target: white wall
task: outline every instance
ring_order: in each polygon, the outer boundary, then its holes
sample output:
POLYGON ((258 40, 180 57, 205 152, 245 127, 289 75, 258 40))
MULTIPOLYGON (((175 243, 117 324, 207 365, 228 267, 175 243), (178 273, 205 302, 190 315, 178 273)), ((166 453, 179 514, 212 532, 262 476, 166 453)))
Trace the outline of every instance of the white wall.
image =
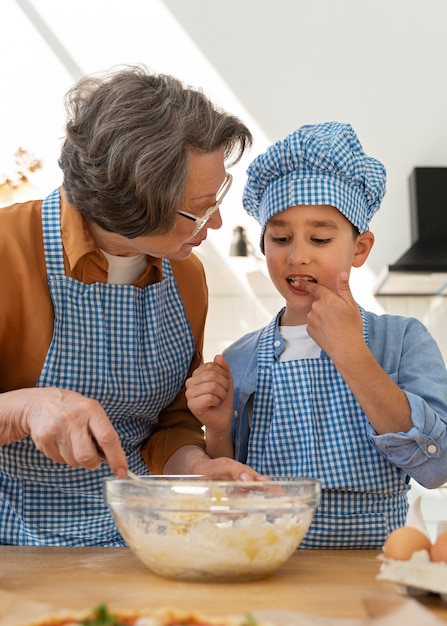
POLYGON ((388 191, 381 210, 371 224, 377 236, 377 242, 370 259, 370 265, 376 274, 386 264, 394 262, 410 245, 410 233, 407 178, 416 165, 447 165, 447 84, 445 80, 447 57, 447 2, 440 0, 229 0, 222 4, 207 0, 163 0, 165 4, 186 28, 269 139, 274 142, 304 123, 333 120, 350 122, 358 133, 366 151, 384 162, 388 171, 388 191))
MULTIPOLYGON (((388 191, 381 210, 371 222, 377 241, 367 266, 353 275, 353 290, 360 303, 374 310, 383 310, 372 295, 377 276, 384 266, 395 261, 410 245, 408 176, 417 165, 447 165, 447 85, 445 78, 447 63, 447 2, 443 0, 263 0, 133 0, 63 0, 29 0, 84 73, 104 70, 117 64, 141 62, 158 71, 169 72, 194 85, 201 86, 217 103, 241 116, 252 129, 256 140, 252 151, 234 171, 235 183, 223 206, 224 227, 218 232, 212 232, 200 252, 208 273, 211 298, 206 351, 208 357, 247 330, 265 323, 282 304, 267 279, 262 262, 228 259, 227 253, 234 225, 241 224, 246 227, 253 245, 258 246, 258 225, 242 211, 240 200, 247 163, 269 144, 302 124, 335 119, 352 123, 367 152, 383 161, 388 170, 388 191)), ((60 181, 57 159, 64 118, 62 97, 75 80, 29 21, 16 0, 2 0, 0 119, 0 176, 11 167, 11 155, 18 146, 24 146, 44 160, 45 169, 33 178, 34 187, 23 192, 35 196, 51 191, 60 181)))
MULTIPOLYGON (((387 193, 381 209, 370 224, 376 236, 376 243, 366 267, 359 270, 352 278, 353 290, 359 302, 371 310, 382 311, 382 304, 391 312, 418 316, 428 325, 447 358, 447 339, 443 321, 447 303, 408 299, 385 299, 378 302, 372 295, 379 275, 385 266, 394 262, 410 245, 408 178, 414 166, 447 165, 447 85, 444 79, 447 63, 447 2, 443 0, 259 0, 228 0, 216 11, 217 3, 204 0, 164 0, 165 4, 196 41, 271 142, 283 137, 302 124, 333 120, 350 122, 357 132, 366 152, 382 160, 388 171, 387 193)), ((232 324, 237 334, 241 329, 235 317, 232 324)), ((264 148, 255 146, 253 156, 264 148)), ((214 283, 212 270, 210 276, 212 288, 214 283)))

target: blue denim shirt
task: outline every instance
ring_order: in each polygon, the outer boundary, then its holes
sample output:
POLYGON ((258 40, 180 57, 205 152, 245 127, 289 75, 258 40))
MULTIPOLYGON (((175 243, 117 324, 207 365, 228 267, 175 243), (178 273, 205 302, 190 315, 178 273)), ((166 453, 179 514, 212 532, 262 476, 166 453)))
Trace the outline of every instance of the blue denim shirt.
MULTIPOLYGON (((364 311, 368 330, 368 346, 381 367, 406 394, 411 408, 412 428, 406 433, 377 434, 370 424, 368 430, 369 440, 387 459, 401 470, 405 478, 412 478, 427 488, 435 488, 447 482, 447 372, 442 355, 436 343, 424 325, 416 319, 393 315, 379 315, 364 311)), ((236 459, 246 463, 250 429, 248 409, 256 392, 258 344, 262 328, 244 336, 226 349, 223 354, 229 363, 234 379, 235 392, 234 413, 234 439, 236 459)), ((273 349, 278 360, 284 348, 284 342, 279 332, 279 320, 284 310, 276 316, 276 333, 273 349)))

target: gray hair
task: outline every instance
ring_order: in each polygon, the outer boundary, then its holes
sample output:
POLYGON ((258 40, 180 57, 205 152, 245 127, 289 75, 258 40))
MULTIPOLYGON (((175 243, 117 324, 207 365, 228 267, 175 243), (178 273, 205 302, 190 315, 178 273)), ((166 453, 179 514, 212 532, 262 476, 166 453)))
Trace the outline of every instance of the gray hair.
POLYGON ((59 161, 63 174, 63 185, 69 201, 88 219, 108 231, 132 238, 150 233, 160 235, 171 231, 185 189, 188 173, 188 157, 191 152, 210 153, 223 147, 226 165, 238 163, 246 148, 252 145, 252 135, 246 126, 236 117, 217 108, 202 91, 185 85, 172 76, 152 73, 143 66, 129 66, 107 75, 83 77, 66 95, 67 120, 66 135, 59 161))

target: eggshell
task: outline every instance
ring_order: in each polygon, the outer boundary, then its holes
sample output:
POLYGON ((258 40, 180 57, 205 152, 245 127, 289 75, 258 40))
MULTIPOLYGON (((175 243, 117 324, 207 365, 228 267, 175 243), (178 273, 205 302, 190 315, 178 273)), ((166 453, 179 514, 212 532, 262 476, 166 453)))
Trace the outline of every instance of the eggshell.
POLYGON ((431 545, 430 539, 422 532, 416 528, 408 526, 395 529, 388 537, 383 547, 384 556, 390 559, 408 561, 415 552, 422 550, 430 551, 431 545))
POLYGON ((430 552, 430 557, 433 562, 447 562, 447 531, 440 534, 431 547, 430 552))

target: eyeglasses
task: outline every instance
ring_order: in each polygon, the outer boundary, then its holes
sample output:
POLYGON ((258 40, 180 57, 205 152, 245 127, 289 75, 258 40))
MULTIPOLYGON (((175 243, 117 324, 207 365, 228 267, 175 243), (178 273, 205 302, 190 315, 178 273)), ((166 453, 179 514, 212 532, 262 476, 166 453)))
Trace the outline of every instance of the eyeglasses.
POLYGON ((232 183, 232 176, 230 173, 226 173, 225 179, 221 187, 216 196, 216 203, 206 211, 204 215, 200 217, 178 209, 177 213, 182 216, 195 222, 196 224, 195 228, 193 232, 193 236, 200 232, 210 218, 219 210, 220 206, 232 183))

